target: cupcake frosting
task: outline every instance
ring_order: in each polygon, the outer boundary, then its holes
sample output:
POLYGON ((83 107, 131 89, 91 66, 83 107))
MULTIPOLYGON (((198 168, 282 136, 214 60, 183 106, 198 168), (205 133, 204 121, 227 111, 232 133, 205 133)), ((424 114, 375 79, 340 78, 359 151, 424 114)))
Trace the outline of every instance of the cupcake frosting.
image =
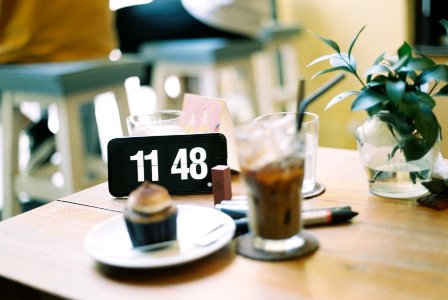
POLYGON ((167 190, 162 186, 145 181, 145 182, 130 194, 128 198, 127 206, 137 212, 142 213, 151 214, 160 212, 166 209, 172 205, 172 201, 170 196, 167 190))

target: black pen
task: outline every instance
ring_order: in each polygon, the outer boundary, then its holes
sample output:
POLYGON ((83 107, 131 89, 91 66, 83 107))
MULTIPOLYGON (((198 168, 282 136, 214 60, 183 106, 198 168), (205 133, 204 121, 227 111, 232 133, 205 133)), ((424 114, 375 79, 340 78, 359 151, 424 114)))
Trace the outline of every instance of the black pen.
MULTIPOLYGON (((308 210, 302 212, 302 218, 303 226, 307 228, 309 227, 327 225, 338 224, 347 222, 359 213, 352 211, 350 207, 339 207, 341 208, 322 209, 308 210)), ((221 211, 231 216, 235 220, 236 228, 236 234, 239 235, 249 232, 248 223, 248 219, 245 212, 239 211, 237 215, 230 209, 221 209, 221 211)))
MULTIPOLYGON (((350 206, 344 206, 342 207, 321 208, 304 210, 303 209, 302 214, 306 214, 311 217, 312 216, 320 216, 335 215, 336 219, 340 219, 340 214, 344 219, 345 214, 340 211, 348 212, 352 211, 350 206), (317 211, 320 214, 316 214, 317 211), (324 214, 321 212, 327 212, 324 214)), ((234 219, 242 218, 246 217, 248 208, 247 204, 215 204, 215 208, 225 213, 234 219)))

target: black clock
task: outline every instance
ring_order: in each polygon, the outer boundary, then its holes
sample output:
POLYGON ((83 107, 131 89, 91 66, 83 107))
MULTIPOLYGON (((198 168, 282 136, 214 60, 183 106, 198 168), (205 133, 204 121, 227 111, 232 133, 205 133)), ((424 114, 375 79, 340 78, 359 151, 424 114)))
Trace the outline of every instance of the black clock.
POLYGON ((203 134, 196 134, 118 138, 110 140, 108 144, 108 184, 110 194, 115 197, 125 197, 145 180, 164 186, 172 194, 203 193, 210 193, 212 189, 211 170, 214 166, 227 164, 227 145, 225 135, 218 133, 207 133, 203 134))

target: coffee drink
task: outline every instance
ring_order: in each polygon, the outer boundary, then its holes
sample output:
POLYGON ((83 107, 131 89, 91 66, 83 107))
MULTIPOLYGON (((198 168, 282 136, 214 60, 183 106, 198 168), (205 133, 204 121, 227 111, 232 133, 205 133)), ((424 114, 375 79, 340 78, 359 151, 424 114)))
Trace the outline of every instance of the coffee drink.
POLYGON ((249 204, 250 229, 253 235, 266 239, 278 240, 289 238, 299 233, 301 225, 300 213, 301 209, 301 191, 304 174, 304 161, 295 157, 276 162, 272 162, 257 170, 242 169, 242 173, 249 188, 250 198, 249 204))

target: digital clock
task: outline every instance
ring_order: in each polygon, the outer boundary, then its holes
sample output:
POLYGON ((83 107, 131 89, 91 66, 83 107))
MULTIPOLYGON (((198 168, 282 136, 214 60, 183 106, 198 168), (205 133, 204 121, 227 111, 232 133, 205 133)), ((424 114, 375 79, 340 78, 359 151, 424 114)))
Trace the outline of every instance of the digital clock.
POLYGON ((112 139, 108 144, 108 184, 110 194, 115 197, 125 197, 145 180, 164 186, 172 194, 203 193, 212 192, 211 168, 217 165, 227 165, 227 145, 225 135, 218 133, 205 133, 203 134, 194 134, 138 137, 127 137, 112 139))

